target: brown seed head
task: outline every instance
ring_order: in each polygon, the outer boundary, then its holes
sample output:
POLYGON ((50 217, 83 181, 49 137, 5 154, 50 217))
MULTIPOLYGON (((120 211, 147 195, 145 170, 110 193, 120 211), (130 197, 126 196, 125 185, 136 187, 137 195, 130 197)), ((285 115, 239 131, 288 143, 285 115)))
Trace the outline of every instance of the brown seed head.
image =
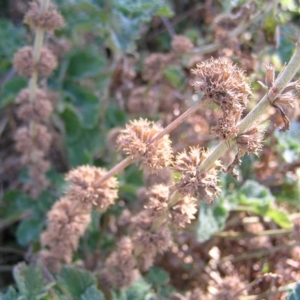
POLYGON ((158 125, 153 122, 146 120, 141 119, 137 120, 130 121, 129 125, 126 125, 126 129, 122 130, 117 140, 118 149, 123 151, 134 159, 140 159, 143 167, 147 167, 153 171, 169 166, 171 162, 172 154, 171 142, 167 134, 160 139, 150 144, 150 142, 154 137, 158 133, 162 130, 162 127, 158 125))
POLYGON ((221 140, 226 140, 231 139, 236 136, 237 136, 239 129, 238 131, 237 124, 237 119, 235 115, 234 114, 224 113, 224 115, 223 116, 219 118, 217 127, 216 125, 214 128, 213 126, 211 131, 217 135, 221 140))
POLYGON ((183 196, 176 204, 176 205, 172 207, 171 211, 172 225, 176 227, 183 228, 188 224, 194 219, 195 219, 195 215, 197 212, 197 201, 195 198, 188 196, 183 196))
POLYGON ((208 153, 202 149, 198 147, 191 147, 188 154, 185 150, 177 155, 174 164, 174 169, 180 172, 181 176, 179 182, 175 186, 181 194, 185 195, 189 195, 205 201, 209 203, 213 201, 214 197, 218 195, 221 191, 218 185, 218 178, 217 176, 220 170, 221 164, 219 161, 216 161, 214 165, 211 169, 205 172, 199 172, 197 169, 208 155, 208 153))
POLYGON ((257 126, 248 130, 244 133, 239 135, 238 136, 236 141, 239 148, 248 153, 253 153, 258 154, 258 151, 260 151, 262 147, 263 135, 264 132, 261 126, 257 126))
POLYGON ((158 218, 166 214, 168 207, 169 187, 161 184, 158 184, 151 187, 148 192, 148 196, 149 200, 147 205, 144 207, 150 211, 150 215, 154 218, 158 218))
POLYGON ((42 29, 48 31, 53 31, 61 28, 65 26, 64 20, 60 13, 57 10, 55 5, 51 4, 50 4, 48 8, 45 12, 41 13, 40 6, 40 1, 33 1, 29 3, 29 9, 25 15, 24 19, 24 23, 28 24, 30 26, 35 29, 42 29))
POLYGON ((251 93, 251 89, 243 72, 231 62, 223 58, 216 59, 212 58, 197 64, 196 69, 192 69, 192 73, 196 75, 196 80, 193 85, 201 92, 203 93, 207 100, 216 103, 224 111, 228 110, 230 112, 241 112, 247 105, 251 93))
POLYGON ((106 267, 103 272, 101 276, 105 278, 109 285, 115 288, 120 289, 125 288, 131 285, 135 281, 137 277, 137 273, 135 269, 135 259, 133 255, 133 245, 131 239, 127 237, 123 237, 118 244, 118 250, 112 253, 108 258, 106 262, 106 267))
POLYGON ((178 53, 187 53, 192 51, 194 47, 194 46, 190 39, 183 35, 175 35, 172 40, 171 45, 173 50, 178 53))
POLYGON ((67 191, 67 195, 72 199, 89 204, 95 205, 98 210, 105 211, 110 205, 114 204, 117 197, 117 193, 118 183, 116 178, 111 177, 102 183, 100 187, 96 187, 94 183, 106 174, 106 170, 101 168, 85 165, 87 166, 81 166, 75 169, 70 171, 66 176, 66 180, 71 182, 72 184, 71 188, 67 191))
POLYGON ((36 89, 35 94, 36 92, 34 101, 31 101, 30 98, 29 89, 23 89, 18 95, 15 102, 18 106, 17 110, 17 114, 20 120, 25 121, 36 120, 34 121, 41 122, 48 119, 52 112, 53 108, 51 101, 48 98, 48 93, 41 89, 36 89))
POLYGON ((51 142, 52 137, 48 130, 44 125, 37 123, 36 123, 33 129, 29 131, 29 128, 25 126, 19 127, 16 132, 14 137, 16 144, 16 148, 19 152, 23 153, 27 153, 29 154, 35 149, 41 150, 44 154, 45 153, 49 150, 51 142))
POLYGON ((22 48, 14 55, 13 62, 15 68, 21 76, 27 77, 31 76, 35 69, 37 69, 38 74, 43 77, 49 77, 54 69, 57 67, 57 61, 55 57, 50 50, 44 47, 42 48, 40 58, 37 64, 34 63, 33 58, 32 47, 26 46, 22 48))

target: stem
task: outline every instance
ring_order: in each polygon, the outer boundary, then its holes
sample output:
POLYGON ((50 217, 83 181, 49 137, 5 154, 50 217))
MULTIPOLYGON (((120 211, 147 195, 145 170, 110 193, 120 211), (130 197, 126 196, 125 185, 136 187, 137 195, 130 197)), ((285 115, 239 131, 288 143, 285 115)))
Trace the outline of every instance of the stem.
MULTIPOLYGON (((165 135, 168 134, 176 128, 193 113, 198 110, 202 102, 199 98, 198 102, 191 107, 176 119, 160 132, 156 135, 153 138, 149 143, 148 145, 150 145, 156 141, 160 139, 165 135)), ((117 165, 115 166, 110 170, 102 177, 98 180, 93 183, 94 187, 98 187, 105 181, 112 176, 113 176, 121 171, 131 164, 136 159, 129 157, 127 157, 117 165)))
MULTIPOLYGON (((288 64, 284 70, 279 76, 276 80, 274 84, 274 90, 277 90, 277 95, 281 93, 284 88, 293 78, 299 69, 300 67, 300 45, 299 40, 296 44, 296 50, 293 56, 288 64)), ((238 125, 239 133, 243 133, 258 121, 265 112, 269 106, 268 92, 262 99, 249 113, 238 125)), ((217 146, 201 165, 198 170, 201 171, 207 171, 214 163, 221 156, 225 153, 228 148, 228 141, 223 141, 217 146)), ((235 144, 235 140, 231 140, 229 145, 235 144)))
POLYGON ((290 249, 297 246, 300 246, 300 242, 296 242, 296 243, 285 245, 287 244, 277 246, 267 249, 265 249, 249 253, 246 253, 238 256, 230 255, 225 257, 218 262, 218 264, 223 264, 223 263, 228 261, 235 262, 249 259, 254 258, 260 258, 265 255, 267 255, 283 250, 290 249))

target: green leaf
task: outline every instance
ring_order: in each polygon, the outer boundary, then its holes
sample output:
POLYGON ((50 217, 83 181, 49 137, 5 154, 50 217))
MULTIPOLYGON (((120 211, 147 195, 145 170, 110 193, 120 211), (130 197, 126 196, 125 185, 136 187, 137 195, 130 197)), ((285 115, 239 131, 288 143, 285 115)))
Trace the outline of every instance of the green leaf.
POLYGON ((270 218, 278 225, 283 228, 289 229, 293 227, 293 225, 287 213, 278 209, 272 209, 270 208, 265 215, 270 218))
POLYGON ((73 105, 67 103, 65 106, 64 110, 61 114, 62 119, 63 119, 65 125, 66 135, 67 142, 70 143, 75 141, 79 138, 82 131, 82 126, 79 114, 78 113, 73 105))
POLYGON ((94 285, 90 287, 80 296, 80 300, 105 300, 105 298, 103 294, 100 290, 98 290, 96 286, 94 286, 94 285))
POLYGON ((290 291, 286 298, 286 300, 300 300, 300 282, 298 282, 293 290, 290 291))
POLYGON ((17 78, 13 78, 6 83, 2 88, 0 100, 0 109, 13 102, 14 102, 15 99, 19 91, 27 86, 27 80, 23 78, 19 77, 15 77, 17 78))
POLYGON ((19 299, 19 295, 16 290, 12 287, 9 287, 9 288, 5 294, 0 293, 0 299, 3 300, 17 300, 19 299))
POLYGON ((205 203, 202 202, 200 206, 198 218, 198 223, 196 237, 197 235, 197 241, 200 242, 204 242, 209 239, 214 233, 223 229, 228 216, 228 210, 223 207, 220 205, 218 205, 214 207, 205 203))
POLYGON ((69 64, 67 72, 71 77, 78 79, 82 79, 82 78, 95 76, 102 72, 105 66, 105 60, 98 49, 98 54, 95 50, 88 47, 88 49, 75 52, 70 58, 69 64))
POLYGON ((239 191, 238 196, 239 199, 241 204, 244 204, 256 207, 262 207, 260 208, 266 207, 275 202, 275 198, 271 193, 269 189, 255 181, 251 180, 247 180, 241 187, 239 191))
POLYGON ((54 282, 50 280, 46 281, 43 276, 41 266, 37 265, 33 266, 29 266, 24 263, 21 263, 14 267, 13 273, 20 295, 19 299, 24 300, 35 300, 44 299, 46 296, 48 291, 54 284, 54 282))
POLYGON ((128 300, 139 300, 144 299, 144 298, 151 287, 151 285, 145 281, 141 276, 137 281, 125 291, 126 295, 128 300))
POLYGON ((147 281, 155 286, 159 286, 167 284, 169 281, 170 280, 169 273, 167 272, 163 269, 159 267, 151 267, 146 276, 147 281))
POLYGON ((171 66, 167 68, 163 72, 165 76, 174 87, 180 87, 185 80, 185 77, 183 72, 180 66, 171 66))
POLYGON ((29 244, 34 241, 38 241, 39 240, 39 236, 41 232, 43 224, 41 221, 34 219, 26 219, 19 223, 18 228, 17 226, 16 236, 19 244, 23 246, 25 246, 29 244))
POLYGON ((61 271, 61 272, 58 277, 59 281, 60 284, 64 286, 72 297, 79 298, 86 293, 89 288, 95 285, 96 285, 96 279, 90 272, 77 268, 69 266, 64 266, 61 271))

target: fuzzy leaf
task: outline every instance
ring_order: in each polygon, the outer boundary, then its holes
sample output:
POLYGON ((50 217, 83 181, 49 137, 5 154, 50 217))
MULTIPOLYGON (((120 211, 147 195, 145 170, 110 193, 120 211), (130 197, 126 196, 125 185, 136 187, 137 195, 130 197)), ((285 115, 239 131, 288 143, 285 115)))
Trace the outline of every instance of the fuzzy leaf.
POLYGON ((29 266, 24 263, 20 263, 14 267, 13 274, 19 291, 19 295, 20 295, 18 299, 23 300, 37 300, 44 299, 47 294, 49 289, 53 286, 54 282, 50 281, 46 282, 43 277, 41 266, 38 265, 34 266, 29 266))
POLYGON ((90 272, 73 267, 69 266, 64 266, 61 271, 61 272, 58 277, 59 279, 59 283, 63 285, 65 287, 72 297, 79 298, 83 295, 84 296, 88 289, 96 284, 96 279, 90 272))
POLYGON ((289 293, 286 298, 286 300, 300 300, 300 282, 298 282, 293 290, 289 292, 289 293))
POLYGON ((19 223, 16 234, 17 239, 19 244, 23 246, 27 245, 34 241, 38 241, 43 225, 43 224, 40 220, 34 219, 26 219, 19 223))
POLYGON ((103 294, 100 290, 99 291, 95 285, 91 286, 80 296, 80 300, 105 300, 105 298, 103 294))
POLYGON ((206 203, 201 203, 199 211, 198 219, 198 223, 196 237, 197 235, 197 241, 202 243, 203 242, 209 239, 214 233, 223 229, 225 225, 226 220, 228 216, 228 212, 225 208, 220 205, 214 206, 216 207, 211 206, 206 203))

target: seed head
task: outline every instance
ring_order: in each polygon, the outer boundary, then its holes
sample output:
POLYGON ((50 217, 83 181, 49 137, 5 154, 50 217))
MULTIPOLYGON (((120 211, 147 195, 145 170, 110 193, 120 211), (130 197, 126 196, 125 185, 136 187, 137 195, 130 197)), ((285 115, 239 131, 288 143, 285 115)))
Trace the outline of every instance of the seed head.
POLYGON ((117 191, 118 183, 115 177, 111 177, 102 183, 100 187, 96 187, 94 183, 106 174, 106 170, 98 167, 85 165, 72 170, 66 175, 66 180, 72 182, 71 188, 67 191, 67 195, 72 199, 89 204, 93 204, 98 210, 105 211, 110 205, 114 204, 117 197, 117 191))
POLYGON ((197 200, 194 198, 187 195, 188 196, 183 196, 176 204, 176 205, 172 207, 171 211, 172 225, 176 227, 183 228, 188 224, 194 219, 195 219, 195 215, 197 212, 197 200))
POLYGON ((192 73, 196 75, 196 80, 193 85, 201 92, 203 93, 207 100, 216 103, 223 111, 240 112, 246 107, 251 93, 251 89, 243 72, 231 62, 223 58, 216 59, 212 58, 198 64, 197 65, 196 69, 192 69, 192 73))
POLYGON ((29 89, 23 89, 18 95, 15 102, 18 106, 17 110, 17 114, 20 120, 25 121, 36 120, 34 121, 41 122, 48 119, 52 112, 53 108, 51 101, 49 100, 48 93, 41 89, 36 89, 35 94, 35 98, 32 102, 30 99, 29 89))
POLYGON ((221 191, 217 184, 218 180, 217 176, 220 170, 221 165, 218 160, 211 169, 205 172, 199 172, 198 168, 203 161, 207 157, 208 153, 202 149, 198 147, 191 147, 188 154, 185 150, 177 155, 174 164, 174 169, 180 172, 181 176, 179 181, 175 186, 181 194, 185 195, 189 195, 205 201, 209 203, 213 201, 214 197, 218 195, 221 191))
POLYGON ((175 35, 173 38, 171 43, 172 47, 173 50, 178 53, 187 53, 192 51, 194 47, 194 46, 190 39, 183 35, 175 35))
POLYGON ((263 135, 264 132, 261 126, 256 126, 239 135, 238 136, 236 141, 239 148, 240 149, 248 153, 251 153, 258 154, 258 151, 260 151, 262 147, 263 135))
POLYGON ((137 120, 130 121, 129 125, 126 125, 126 129, 122 130, 117 140, 118 149, 123 151, 134 159, 140 159, 143 167, 147 167, 153 171, 169 166, 171 162, 172 154, 171 142, 168 136, 166 135, 152 143, 150 143, 154 136, 162 130, 162 127, 158 125, 153 122, 146 120, 141 119, 137 120))
POLYGON ((57 10, 55 5, 51 4, 50 4, 48 8, 45 12, 41 13, 40 6, 40 1, 33 1, 29 3, 29 9, 25 15, 24 19, 24 23, 28 24, 30 26, 35 29, 42 29, 48 31, 53 31, 61 28, 64 27, 64 20, 60 13, 57 10))
POLYGON ((149 199, 148 204, 144 207, 150 211, 150 215, 154 218, 158 218, 166 214, 168 207, 169 187, 166 186, 161 184, 158 184, 153 186, 149 189, 148 194, 149 199))
POLYGON ((35 64, 33 60, 33 48, 29 46, 26 46, 22 48, 14 55, 13 62, 15 68, 21 76, 27 77, 31 76, 36 68, 38 73, 41 77, 49 77, 54 69, 57 67, 57 61, 55 57, 50 50, 44 47, 42 48, 40 57, 39 62, 35 64))

